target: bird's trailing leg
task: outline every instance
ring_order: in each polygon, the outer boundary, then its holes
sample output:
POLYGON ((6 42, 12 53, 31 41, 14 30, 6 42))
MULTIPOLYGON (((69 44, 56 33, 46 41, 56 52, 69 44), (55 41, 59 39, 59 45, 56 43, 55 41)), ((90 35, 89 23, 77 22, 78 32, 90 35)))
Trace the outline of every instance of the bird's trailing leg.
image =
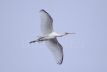
POLYGON ((30 44, 33 43, 38 42, 35 40, 33 41, 31 41, 30 44))
POLYGON ((30 42, 30 44, 33 43, 37 42, 42 43, 40 42, 45 41, 40 38, 36 40, 30 42))

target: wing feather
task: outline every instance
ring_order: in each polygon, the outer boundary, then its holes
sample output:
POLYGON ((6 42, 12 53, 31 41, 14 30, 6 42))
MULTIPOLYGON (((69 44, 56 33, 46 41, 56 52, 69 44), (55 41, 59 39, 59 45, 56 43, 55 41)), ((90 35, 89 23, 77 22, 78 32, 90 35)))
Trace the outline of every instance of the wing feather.
POLYGON ((57 63, 58 64, 60 64, 58 65, 62 64, 63 60, 63 48, 59 42, 58 42, 56 38, 52 39, 51 39, 47 41, 46 40, 46 44, 54 56, 57 63))
POLYGON ((51 16, 44 10, 42 10, 44 9, 40 10, 40 14, 41 24, 41 30, 43 35, 47 35, 53 32, 53 20, 51 16))

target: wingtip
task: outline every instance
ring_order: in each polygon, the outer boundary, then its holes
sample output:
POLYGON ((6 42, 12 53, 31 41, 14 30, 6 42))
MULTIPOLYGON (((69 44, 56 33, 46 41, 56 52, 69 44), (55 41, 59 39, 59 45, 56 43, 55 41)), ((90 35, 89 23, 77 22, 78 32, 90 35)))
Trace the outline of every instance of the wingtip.
POLYGON ((42 9, 38 12, 44 12, 48 14, 44 9, 42 9))
POLYGON ((48 12, 47 12, 43 9, 42 9, 38 12, 43 13, 44 13, 48 14, 51 19, 52 19, 48 12))
POLYGON ((44 11, 45 13, 45 11, 46 10, 42 9, 38 12, 44 11))
POLYGON ((58 65, 61 65, 63 62, 63 58, 62 56, 62 60, 57 62, 58 65))
POLYGON ((58 63, 56 64, 61 65, 63 63, 58 63))
POLYGON ((59 65, 63 64, 62 63, 62 60, 61 62, 56 63, 59 65))

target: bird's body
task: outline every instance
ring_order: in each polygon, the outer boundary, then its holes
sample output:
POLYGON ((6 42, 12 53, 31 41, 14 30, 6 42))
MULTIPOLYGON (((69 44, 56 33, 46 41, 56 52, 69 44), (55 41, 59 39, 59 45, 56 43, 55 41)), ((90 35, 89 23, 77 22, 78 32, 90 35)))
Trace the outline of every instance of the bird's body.
POLYGON ((53 27, 53 19, 52 18, 46 11, 42 9, 41 11, 40 9, 40 13, 41 25, 41 30, 43 34, 43 36, 39 36, 37 40, 33 41, 32 41, 29 43, 40 42, 45 41, 46 43, 46 44, 54 56, 57 63, 57 64, 61 65, 59 64, 62 64, 63 60, 63 48, 59 42, 58 42, 56 37, 61 37, 68 34, 75 34, 73 33, 69 33, 65 32, 61 34, 58 34, 54 32, 53 27))

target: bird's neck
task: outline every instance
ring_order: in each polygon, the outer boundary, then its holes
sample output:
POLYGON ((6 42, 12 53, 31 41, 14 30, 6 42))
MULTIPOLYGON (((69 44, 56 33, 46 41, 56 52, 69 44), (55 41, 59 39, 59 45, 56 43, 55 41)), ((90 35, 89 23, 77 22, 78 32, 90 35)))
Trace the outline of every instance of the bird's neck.
POLYGON ((59 34, 55 37, 61 37, 65 35, 66 34, 59 34))

